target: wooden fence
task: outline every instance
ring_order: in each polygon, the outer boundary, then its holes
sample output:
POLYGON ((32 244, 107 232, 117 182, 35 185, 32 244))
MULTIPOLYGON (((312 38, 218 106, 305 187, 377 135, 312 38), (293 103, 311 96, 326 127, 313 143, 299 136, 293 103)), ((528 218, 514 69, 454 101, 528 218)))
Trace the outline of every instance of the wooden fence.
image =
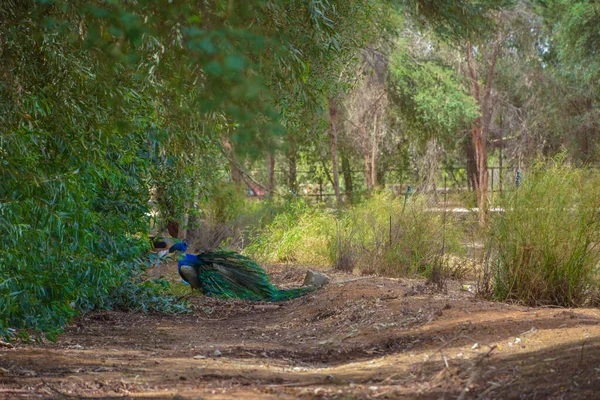
MULTIPOLYGON (((430 182, 425 188, 423 183, 411 177, 415 171, 396 168, 385 169, 385 190, 390 190, 397 195, 403 195, 410 185, 412 192, 423 193, 438 193, 436 194, 466 192, 472 190, 466 177, 466 167, 448 167, 439 170, 434 183, 430 182)), ((333 186, 327 177, 320 176, 313 170, 297 170, 298 191, 294 195, 302 196, 313 199, 319 202, 335 197, 333 186)), ((516 169, 509 167, 488 166, 489 182, 488 192, 492 195, 502 192, 505 188, 514 186, 516 169)), ((275 176, 276 186, 275 195, 289 193, 288 176, 288 170, 275 170, 275 176)), ((364 176, 364 170, 351 170, 354 184, 354 193, 361 193, 366 191, 364 176)), ((249 195, 262 198, 266 193, 257 189, 249 191, 249 195)), ((344 187, 344 181, 340 175, 340 184, 341 194, 344 199, 348 196, 344 187)), ((266 173, 266 171, 256 170, 252 172, 256 177, 266 173)))

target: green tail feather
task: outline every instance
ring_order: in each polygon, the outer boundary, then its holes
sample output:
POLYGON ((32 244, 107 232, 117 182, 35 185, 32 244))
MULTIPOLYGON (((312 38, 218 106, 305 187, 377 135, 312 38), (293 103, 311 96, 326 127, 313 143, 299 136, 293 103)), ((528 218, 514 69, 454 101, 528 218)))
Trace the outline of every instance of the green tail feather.
POLYGON ((204 253, 196 255, 202 264, 197 266, 198 278, 201 288, 205 294, 214 296, 236 298, 257 301, 284 301, 299 297, 315 290, 313 287, 308 287, 280 290, 270 283, 267 273, 250 259, 234 252, 224 251, 204 253))
POLYGON ((316 287, 303 287, 301 288, 283 289, 277 290, 277 292, 272 295, 271 301, 283 301, 292 299, 303 296, 303 295, 307 294, 316 290, 316 287))

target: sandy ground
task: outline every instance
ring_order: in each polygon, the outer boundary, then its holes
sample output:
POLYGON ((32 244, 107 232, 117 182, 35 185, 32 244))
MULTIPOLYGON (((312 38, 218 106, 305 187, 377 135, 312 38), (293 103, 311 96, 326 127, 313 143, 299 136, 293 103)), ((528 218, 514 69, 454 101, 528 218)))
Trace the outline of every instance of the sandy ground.
MULTIPOLYGON (((17 344, 13 349, 0 349, 0 397, 10 399, 50 398, 59 399, 82 398, 213 399, 299 399, 325 398, 348 399, 564 399, 600 398, 600 309, 528 308, 484 301, 467 291, 460 290, 459 282, 449 282, 447 293, 436 291, 422 281, 372 277, 347 282, 354 276, 333 273, 334 283, 316 293, 276 306, 192 296, 193 313, 180 316, 111 312, 92 313, 76 319, 57 343, 17 344)), ((267 268, 276 284, 284 286, 300 285, 306 269, 302 267, 274 266, 267 268)), ((171 264, 152 271, 177 281, 176 269, 171 264)))

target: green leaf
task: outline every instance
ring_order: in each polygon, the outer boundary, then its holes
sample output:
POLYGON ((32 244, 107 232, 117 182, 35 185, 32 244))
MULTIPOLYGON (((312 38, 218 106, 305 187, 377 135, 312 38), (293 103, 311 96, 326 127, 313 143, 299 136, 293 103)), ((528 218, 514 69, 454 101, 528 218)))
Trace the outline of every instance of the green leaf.
POLYGON ((244 68, 245 62, 244 58, 238 55, 230 55, 232 56, 227 56, 224 61, 224 65, 227 70, 235 72, 239 72, 244 68))
POLYGON ((220 63, 216 61, 211 61, 203 67, 203 70, 210 76, 218 76, 223 73, 223 69, 220 63))

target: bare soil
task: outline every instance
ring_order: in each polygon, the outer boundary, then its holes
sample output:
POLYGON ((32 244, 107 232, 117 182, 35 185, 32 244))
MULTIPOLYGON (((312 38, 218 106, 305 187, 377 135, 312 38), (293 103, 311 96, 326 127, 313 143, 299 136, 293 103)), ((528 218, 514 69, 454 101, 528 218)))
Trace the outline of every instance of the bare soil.
MULTIPOLYGON (((0 350, 0 397, 9 399, 52 398, 56 399, 87 398, 209 399, 301 399, 324 398, 351 399, 578 399, 599 398, 600 382, 600 311, 595 309, 530 308, 484 301, 462 289, 458 282, 450 283, 446 293, 437 291, 418 280, 367 277, 356 280, 355 276, 333 273, 334 283, 315 293, 277 306, 196 296, 191 297, 194 313, 178 316, 115 312, 96 312, 77 318, 56 343, 22 344, 0 350)), ((306 269, 301 267, 273 266, 268 269, 275 283, 284 286, 300 285, 306 269)), ((152 271, 177 281, 176 269, 171 264, 152 271)))

